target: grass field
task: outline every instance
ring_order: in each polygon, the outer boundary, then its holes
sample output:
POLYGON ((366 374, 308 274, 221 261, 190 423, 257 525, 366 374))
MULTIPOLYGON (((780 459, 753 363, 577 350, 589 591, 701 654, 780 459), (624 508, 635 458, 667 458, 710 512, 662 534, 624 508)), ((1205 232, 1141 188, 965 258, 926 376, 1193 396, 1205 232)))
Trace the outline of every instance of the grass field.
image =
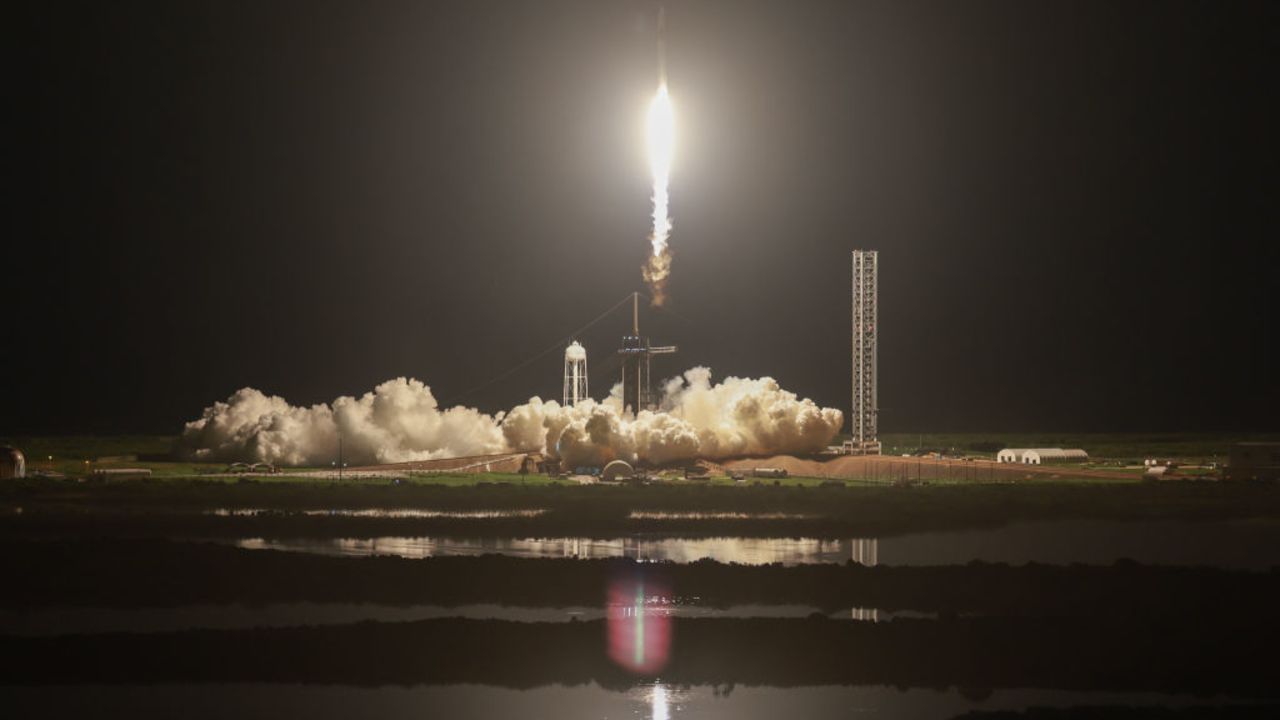
POLYGON ((1067 482, 932 485, 924 487, 865 486, 813 487, 758 485, 737 488, 679 484, 632 486, 491 483, 456 488, 439 483, 401 484, 362 482, 280 481, 216 482, 194 479, 91 482, 29 480, 0 483, 0 537, 378 537, 385 536, 588 537, 607 538, 657 532, 680 537, 720 536, 849 538, 1002 526, 1006 523, 1067 520, 1212 522, 1237 520, 1271 523, 1280 515, 1280 488, 1274 484, 1179 481, 1083 485, 1067 482), (487 511, 534 509, 544 513, 533 517, 492 518, 312 516, 289 514, 301 510, 339 509, 414 508, 438 511, 487 511), (699 518, 695 513, 709 512, 789 515, 770 519, 699 518), (221 517, 208 511, 236 508, 268 509, 271 514, 221 517), (632 511, 694 513, 684 518, 659 519, 631 518, 632 511))
MULTIPOLYGON (((1224 462, 1231 444, 1244 440, 1280 440, 1280 434, 1161 434, 981 433, 977 434, 887 434, 882 437, 885 455, 912 453, 920 449, 951 452, 973 456, 992 457, 1001 447, 1079 447, 1087 449, 1094 461, 1090 466, 1114 471, 1128 465, 1135 481, 1141 477, 1141 461, 1147 457, 1178 458, 1190 463, 1224 462)), ((29 474, 47 470, 71 477, 84 477, 99 468, 147 468, 155 478, 202 478, 236 483, 237 476, 227 474, 227 463, 190 463, 173 457, 175 436, 151 435, 126 435, 118 436, 49 436, 0 438, 25 452, 29 474)), ((488 483, 546 485, 557 481, 544 476, 491 473, 437 473, 415 472, 399 479, 403 483, 465 486, 488 483)), ((257 477, 257 481, 284 483, 311 482, 330 483, 330 478, 300 474, 328 470, 322 467, 312 468, 283 468, 279 475, 257 477)), ((343 481, 360 484, 390 484, 394 478, 349 475, 343 481)), ((784 486, 820 485, 824 479, 793 477, 779 481, 784 486)), ((1037 477, 1028 482, 1089 482, 1085 479, 1064 476, 1059 478, 1037 477)), ((722 485, 734 484, 728 477, 713 477, 709 484, 722 485)), ((1194 475, 1197 471, 1188 468, 1183 475, 1194 475)))

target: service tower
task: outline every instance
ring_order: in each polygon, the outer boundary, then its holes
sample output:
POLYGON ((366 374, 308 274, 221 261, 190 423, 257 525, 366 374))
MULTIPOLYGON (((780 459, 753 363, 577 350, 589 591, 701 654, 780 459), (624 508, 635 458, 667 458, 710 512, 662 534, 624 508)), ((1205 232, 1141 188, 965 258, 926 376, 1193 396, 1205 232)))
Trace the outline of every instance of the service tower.
POLYGON ((641 336, 638 326, 638 293, 633 293, 633 325, 631 334, 623 337, 622 346, 617 352, 622 361, 623 409, 636 413, 645 409, 653 409, 656 405, 650 382, 650 371, 651 359, 653 355, 674 353, 678 349, 674 346, 651 346, 648 337, 641 336))
POLYGON ((878 253, 874 250, 853 250, 852 255, 852 392, 851 439, 845 448, 853 454, 879 454, 881 450, 877 427, 878 405, 877 382, 877 325, 878 253))

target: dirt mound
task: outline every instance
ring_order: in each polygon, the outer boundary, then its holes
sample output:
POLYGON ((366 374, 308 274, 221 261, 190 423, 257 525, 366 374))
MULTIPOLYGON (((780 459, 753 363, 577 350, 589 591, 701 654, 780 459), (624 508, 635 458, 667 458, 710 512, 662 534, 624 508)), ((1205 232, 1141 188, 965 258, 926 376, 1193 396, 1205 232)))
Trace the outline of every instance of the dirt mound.
POLYGON ((829 460, 801 458, 789 455, 777 455, 765 458, 747 458, 725 461, 722 465, 727 469, 746 472, 756 468, 778 468, 786 470, 791 476, 843 478, 861 477, 869 473, 868 458, 846 456, 829 460))

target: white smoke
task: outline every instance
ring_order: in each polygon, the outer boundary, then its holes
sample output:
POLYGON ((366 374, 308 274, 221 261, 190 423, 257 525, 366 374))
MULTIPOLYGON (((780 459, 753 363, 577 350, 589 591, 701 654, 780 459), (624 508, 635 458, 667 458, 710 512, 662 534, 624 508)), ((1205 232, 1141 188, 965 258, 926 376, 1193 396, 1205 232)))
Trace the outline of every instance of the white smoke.
POLYGON ((817 452, 827 445, 843 425, 842 413, 781 389, 773 378, 730 378, 712 385, 710 369, 697 367, 666 383, 659 410, 623 413, 619 386, 602 403, 588 400, 570 408, 534 397, 504 415, 491 416, 463 406, 440 410, 429 388, 419 381, 400 378, 384 383, 360 399, 341 397, 330 406, 292 407, 284 400, 247 388, 206 409, 201 419, 188 423, 179 444, 190 458, 214 461, 250 460, 299 465, 324 465, 336 457, 338 428, 342 431, 344 454, 354 464, 397 462, 515 451, 540 452, 563 459, 569 466, 600 465, 614 459, 659 463, 703 457, 720 458, 760 454, 817 452))
POLYGON ((618 459, 659 463, 698 457, 717 458, 776 453, 813 453, 825 448, 844 423, 841 411, 822 407, 782 389, 772 377, 754 379, 730 377, 713 386, 709 369, 699 366, 668 382, 658 411, 642 411, 633 417, 621 413, 618 389, 603 403, 585 403, 569 408, 535 398, 509 412, 502 425, 507 442, 514 450, 541 451, 563 458, 569 465, 591 465, 618 459))
POLYGON ((340 397, 329 406, 321 404, 307 408, 290 406, 284 399, 249 388, 240 389, 227 400, 206 408, 201 418, 187 424, 178 444, 184 455, 198 461, 262 461, 293 465, 319 465, 331 463, 338 455, 338 437, 341 430, 343 458, 350 464, 369 464, 434 459, 504 452, 506 444, 499 428, 500 418, 460 406, 441 411, 429 387, 420 381, 401 377, 381 384, 360 398, 340 397))

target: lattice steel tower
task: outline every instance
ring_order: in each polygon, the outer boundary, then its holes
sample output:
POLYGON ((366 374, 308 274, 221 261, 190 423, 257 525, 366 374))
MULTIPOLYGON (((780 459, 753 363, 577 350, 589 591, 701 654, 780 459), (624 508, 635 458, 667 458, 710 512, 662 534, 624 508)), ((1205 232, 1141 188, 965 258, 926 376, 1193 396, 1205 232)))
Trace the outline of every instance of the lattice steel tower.
POLYGON ((852 405, 850 450, 855 453, 876 454, 880 452, 877 423, 878 409, 877 380, 877 319, 878 265, 877 250, 853 250, 852 255, 852 405))
POLYGON ((651 359, 653 355, 670 354, 677 351, 676 346, 652 346, 648 337, 640 335, 638 323, 638 293, 633 293, 633 327, 630 335, 624 336, 622 340, 622 347, 617 351, 622 361, 623 409, 637 414, 643 410, 655 408, 657 399, 653 394, 650 381, 651 359))

